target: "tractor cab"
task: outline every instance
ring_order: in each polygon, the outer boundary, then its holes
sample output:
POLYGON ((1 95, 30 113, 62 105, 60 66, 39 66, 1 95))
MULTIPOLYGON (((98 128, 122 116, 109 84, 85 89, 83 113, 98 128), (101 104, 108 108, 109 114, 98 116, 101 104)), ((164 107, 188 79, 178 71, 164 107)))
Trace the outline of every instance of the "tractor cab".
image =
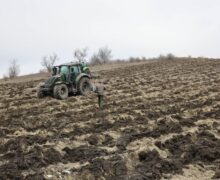
POLYGON ((86 64, 82 63, 79 63, 75 64, 65 64, 57 66, 54 66, 53 69, 53 76, 56 75, 60 75, 64 81, 66 81, 70 83, 75 83, 76 78, 79 74, 84 73, 90 76, 90 72, 89 69, 86 64))

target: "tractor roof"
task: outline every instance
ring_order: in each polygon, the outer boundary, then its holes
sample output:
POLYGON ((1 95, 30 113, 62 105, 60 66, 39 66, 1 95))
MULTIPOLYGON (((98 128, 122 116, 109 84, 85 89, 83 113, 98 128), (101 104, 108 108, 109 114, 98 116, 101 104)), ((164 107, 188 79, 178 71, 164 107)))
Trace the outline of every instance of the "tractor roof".
POLYGON ((78 65, 82 66, 83 64, 84 63, 80 63, 76 62, 78 63, 70 62, 72 63, 66 63, 54 66, 54 67, 67 66, 73 66, 76 65, 74 66, 78 65))

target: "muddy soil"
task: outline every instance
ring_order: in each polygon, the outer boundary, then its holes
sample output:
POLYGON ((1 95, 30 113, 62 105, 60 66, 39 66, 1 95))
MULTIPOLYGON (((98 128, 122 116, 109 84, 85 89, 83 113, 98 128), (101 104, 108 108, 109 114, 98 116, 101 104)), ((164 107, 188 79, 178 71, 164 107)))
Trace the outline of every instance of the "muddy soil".
POLYGON ((36 98, 36 88, 42 78, 23 81, 19 78, 19 83, 9 81, 0 85, 0 179, 92 179, 121 180, 168 179, 220 179, 220 61, 214 60, 183 60, 179 59, 170 61, 153 61, 137 63, 130 65, 119 65, 113 68, 105 66, 105 68, 100 67, 95 70, 100 74, 100 78, 95 80, 95 83, 104 84, 106 88, 105 97, 105 105, 103 110, 98 109, 96 94, 91 94, 87 96, 72 96, 63 102, 49 97, 40 100, 36 98))

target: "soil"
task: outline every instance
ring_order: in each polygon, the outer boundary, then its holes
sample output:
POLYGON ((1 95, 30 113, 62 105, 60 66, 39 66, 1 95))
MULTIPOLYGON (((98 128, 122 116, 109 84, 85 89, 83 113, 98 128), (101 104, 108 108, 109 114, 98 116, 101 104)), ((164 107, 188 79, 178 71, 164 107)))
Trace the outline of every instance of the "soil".
POLYGON ((96 95, 91 93, 87 96, 71 96, 67 100, 61 101, 48 97, 41 99, 36 98, 36 87, 47 75, 32 79, 20 77, 18 81, 0 82, 0 179, 79 179, 133 180, 158 179, 220 179, 220 61, 210 60, 178 59, 170 61, 149 61, 137 63, 126 63, 93 68, 100 77, 93 82, 99 84, 104 84, 106 88, 105 95, 105 105, 102 111, 98 107, 96 95))

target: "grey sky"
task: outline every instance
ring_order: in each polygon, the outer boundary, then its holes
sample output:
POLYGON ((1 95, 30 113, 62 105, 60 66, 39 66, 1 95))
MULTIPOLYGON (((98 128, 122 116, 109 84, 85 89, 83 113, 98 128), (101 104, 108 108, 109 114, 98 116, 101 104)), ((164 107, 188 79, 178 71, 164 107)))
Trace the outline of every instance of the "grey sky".
POLYGON ((72 60, 73 50, 78 48, 88 47, 90 55, 100 47, 106 45, 112 49, 114 58, 127 58, 131 56, 143 56, 150 57, 157 56, 162 53, 172 53, 179 56, 197 56, 220 57, 220 0, 0 0, 0 77, 7 72, 6 68, 13 58, 18 59, 21 69, 22 74, 33 72, 38 72, 41 67, 40 63, 43 56, 48 54, 57 53, 60 58, 60 63, 72 60))

